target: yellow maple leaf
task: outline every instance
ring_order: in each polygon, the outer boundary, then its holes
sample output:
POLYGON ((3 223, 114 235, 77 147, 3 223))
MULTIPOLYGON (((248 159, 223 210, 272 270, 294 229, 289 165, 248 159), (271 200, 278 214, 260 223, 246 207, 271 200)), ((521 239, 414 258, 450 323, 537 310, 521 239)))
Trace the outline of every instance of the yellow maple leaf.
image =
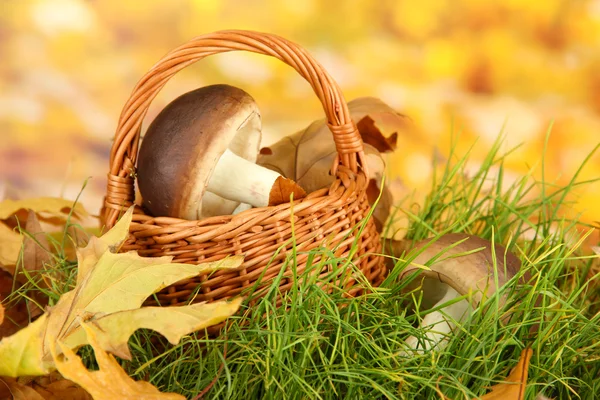
POLYGON ((220 268, 236 268, 241 265, 243 258, 236 256, 215 262, 196 265, 171 263, 172 257, 142 258, 134 252, 119 254, 113 253, 127 235, 132 212, 132 207, 113 229, 101 238, 92 241, 79 253, 81 266, 75 288, 61 296, 58 302, 37 320, 17 333, 0 341, 0 376, 44 375, 56 368, 49 349, 57 341, 68 347, 75 349, 87 343, 87 336, 82 333, 81 322, 85 321, 96 333, 102 348, 125 358, 130 358, 127 341, 132 333, 139 328, 148 328, 162 333, 174 344, 184 335, 221 322, 238 310, 242 299, 204 304, 158 309, 154 307, 140 308, 147 297, 167 286, 181 280, 220 268))
POLYGON ((186 397, 173 393, 162 393, 150 383, 131 379, 121 367, 113 356, 105 352, 97 339, 95 330, 83 322, 81 325, 87 337, 88 341, 94 350, 99 369, 98 371, 90 371, 86 369, 81 360, 68 346, 58 343, 65 357, 57 354, 54 343, 51 350, 58 371, 66 378, 78 384, 91 394, 95 400, 129 399, 142 400, 180 400, 186 397))

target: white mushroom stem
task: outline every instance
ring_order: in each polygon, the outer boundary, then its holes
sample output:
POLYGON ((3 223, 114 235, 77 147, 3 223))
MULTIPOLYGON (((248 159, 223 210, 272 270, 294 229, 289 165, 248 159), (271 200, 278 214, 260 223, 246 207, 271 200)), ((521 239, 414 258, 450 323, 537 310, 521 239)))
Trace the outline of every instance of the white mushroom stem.
POLYGON ((231 200, 249 204, 255 207, 263 207, 268 206, 270 192, 275 182, 281 175, 269 169, 262 167, 243 158, 238 156, 228 149, 227 149, 220 158, 209 181, 207 189, 220 197, 231 200))
MULTIPOLYGON (((410 349, 420 353, 434 348, 443 349, 447 344, 449 340, 449 336, 456 326, 455 322, 461 322, 466 318, 471 307, 468 301, 464 299, 445 307, 437 311, 431 312, 424 317, 420 326, 424 333, 425 340, 420 340, 414 336, 409 337, 405 342, 410 349)), ((432 308, 436 308, 461 296, 457 291, 448 286, 446 293, 432 308)))

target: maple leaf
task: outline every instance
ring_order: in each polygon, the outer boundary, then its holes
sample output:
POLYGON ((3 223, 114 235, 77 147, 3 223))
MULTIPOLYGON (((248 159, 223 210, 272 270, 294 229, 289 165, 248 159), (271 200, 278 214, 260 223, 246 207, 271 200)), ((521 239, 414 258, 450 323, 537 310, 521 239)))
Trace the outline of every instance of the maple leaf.
POLYGON ((78 356, 68 347, 59 342, 58 345, 61 349, 64 356, 58 355, 53 343, 51 350, 58 371, 66 378, 80 385, 97 400, 127 399, 185 400, 183 396, 173 393, 162 393, 155 387, 148 382, 132 380, 121 367, 113 356, 104 351, 103 347, 97 339, 97 332, 85 323, 81 325, 89 343, 93 348, 99 368, 98 372, 87 370, 78 356))
POLYGON ((95 330, 102 348, 124 358, 131 357, 126 343, 130 335, 139 328, 148 328, 159 332, 174 344, 185 334, 219 323, 237 311, 242 299, 177 307, 156 307, 140 308, 148 296, 178 281, 219 268, 238 268, 244 259, 238 255, 220 261, 198 265, 171 263, 172 257, 143 258, 133 252, 118 254, 114 253, 127 236, 133 209, 132 207, 113 229, 100 238, 92 239, 87 246, 79 251, 80 262, 77 282, 74 289, 62 295, 58 302, 37 320, 15 334, 0 340, 0 375, 12 377, 26 375, 44 375, 56 368, 50 353, 50 346, 58 341, 71 348, 75 349, 88 343, 81 329, 81 322, 85 321, 95 330))

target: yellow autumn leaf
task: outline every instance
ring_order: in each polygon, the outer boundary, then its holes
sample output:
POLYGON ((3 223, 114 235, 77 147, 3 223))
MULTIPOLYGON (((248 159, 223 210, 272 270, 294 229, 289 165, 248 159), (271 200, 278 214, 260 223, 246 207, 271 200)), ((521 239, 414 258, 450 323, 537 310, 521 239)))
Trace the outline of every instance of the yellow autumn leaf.
MULTIPOLYGON (((165 336, 171 344, 177 344, 182 337, 190 333, 222 322, 226 317, 235 313, 241 304, 242 297, 229 302, 216 302, 207 304, 201 303, 187 306, 171 307, 147 307, 119 312, 91 319, 86 322, 96 333, 99 342, 102 348, 122 358, 132 359, 127 343, 130 336, 138 329, 143 328, 155 330, 165 336)), ((80 328, 67 338, 64 342, 69 348, 76 348, 87 343, 85 333, 80 328)))
POLYGON ((171 263, 172 257, 143 258, 133 252, 121 254, 112 253, 122 241, 130 220, 130 214, 99 240, 92 241, 80 254, 82 267, 75 289, 62 295, 58 302, 36 321, 15 334, 0 340, 0 376, 40 375, 52 371, 55 367, 49 352, 50 346, 57 341, 71 343, 75 347, 87 344, 81 338, 81 320, 90 321, 92 325, 116 330, 102 332, 101 344, 106 346, 105 350, 115 351, 126 358, 129 353, 125 350, 129 336, 137 329, 145 326, 163 333, 175 323, 181 324, 175 334, 170 335, 169 340, 176 341, 183 335, 222 321, 235 312, 240 304, 239 300, 231 303, 221 302, 209 306, 205 305, 174 307, 167 311, 140 311, 143 301, 152 294, 175 282, 220 268, 237 268, 244 259, 238 256, 215 262, 196 265, 171 263), (206 316, 201 306, 213 311, 210 317, 206 316), (131 311, 121 315, 109 316, 126 311, 131 311), (126 318, 128 323, 119 326, 126 318), (71 340, 71 336, 79 339, 71 340))
POLYGON ((97 363, 99 367, 99 371, 90 371, 86 369, 81 360, 69 347, 59 343, 58 344, 64 356, 57 355, 54 342, 52 345, 51 352, 58 371, 66 378, 78 384, 93 396, 95 400, 131 399, 136 400, 185 400, 183 396, 172 393, 162 393, 150 383, 131 379, 121 367, 113 356, 105 352, 96 337, 95 331, 83 323, 81 325, 87 337, 87 341, 93 347, 97 363))
POLYGON ((21 235, 0 222, 0 264, 7 267, 16 265, 22 246, 23 239, 21 235))
POLYGON ((61 198, 49 197, 41 197, 39 198, 35 198, 19 200, 5 200, 0 203, 0 219, 6 219, 20 210, 32 210, 37 213, 48 213, 55 217, 66 219, 73 208, 74 217, 87 217, 88 213, 81 204, 77 204, 73 207, 73 201, 61 198))
POLYGON ((50 372, 46 366, 40 362, 43 356, 43 350, 40 339, 42 336, 47 324, 47 314, 43 314, 40 318, 30 324, 25 328, 10 336, 3 338, 0 342, 0 376, 6 376, 15 377, 19 375, 43 375, 50 372))
POLYGON ((77 284, 80 284, 83 277, 87 276, 89 271, 97 262, 101 255, 105 253, 109 249, 113 252, 117 252, 119 247, 127 237, 129 233, 129 227, 132 221, 133 207, 130 207, 126 213, 122 216, 114 227, 100 237, 91 237, 86 247, 76 249, 78 268, 77 284))

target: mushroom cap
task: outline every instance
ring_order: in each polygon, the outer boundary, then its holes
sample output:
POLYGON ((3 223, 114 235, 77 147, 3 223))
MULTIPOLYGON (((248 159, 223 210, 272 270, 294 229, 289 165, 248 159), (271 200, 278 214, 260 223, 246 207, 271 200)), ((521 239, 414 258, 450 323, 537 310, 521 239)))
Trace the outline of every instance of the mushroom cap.
MULTIPOLYGON (((476 236, 459 233, 442 235, 438 240, 424 240, 416 243, 413 248, 421 249, 430 243, 428 247, 415 257, 411 264, 402 271, 400 278, 405 279, 418 270, 426 279, 419 282, 423 284, 424 297, 428 297, 428 302, 436 302, 444 295, 445 291, 440 289, 441 283, 451 286, 461 295, 472 294, 471 300, 473 305, 477 305, 487 297, 491 296, 497 290, 494 273, 494 260, 491 249, 492 245, 489 241, 476 236), (429 266, 430 270, 424 270, 418 265, 425 265, 439 253, 438 258, 429 266), (473 251, 482 248, 482 250, 467 254, 459 255, 459 254, 473 251), (453 245, 463 240, 463 242, 449 249, 453 245)), ((499 244, 495 244, 494 249, 496 261, 498 286, 502 286, 519 272, 521 261, 512 253, 499 244)))
POLYGON ((254 163, 258 153, 261 137, 261 120, 258 108, 253 98, 243 90, 232 86, 220 84, 203 87, 182 95, 167 105, 150 124, 140 147, 138 163, 138 183, 144 206, 152 215, 174 217, 193 220, 200 217, 202 206, 202 198, 214 169, 221 155, 228 149, 237 155, 254 163))

